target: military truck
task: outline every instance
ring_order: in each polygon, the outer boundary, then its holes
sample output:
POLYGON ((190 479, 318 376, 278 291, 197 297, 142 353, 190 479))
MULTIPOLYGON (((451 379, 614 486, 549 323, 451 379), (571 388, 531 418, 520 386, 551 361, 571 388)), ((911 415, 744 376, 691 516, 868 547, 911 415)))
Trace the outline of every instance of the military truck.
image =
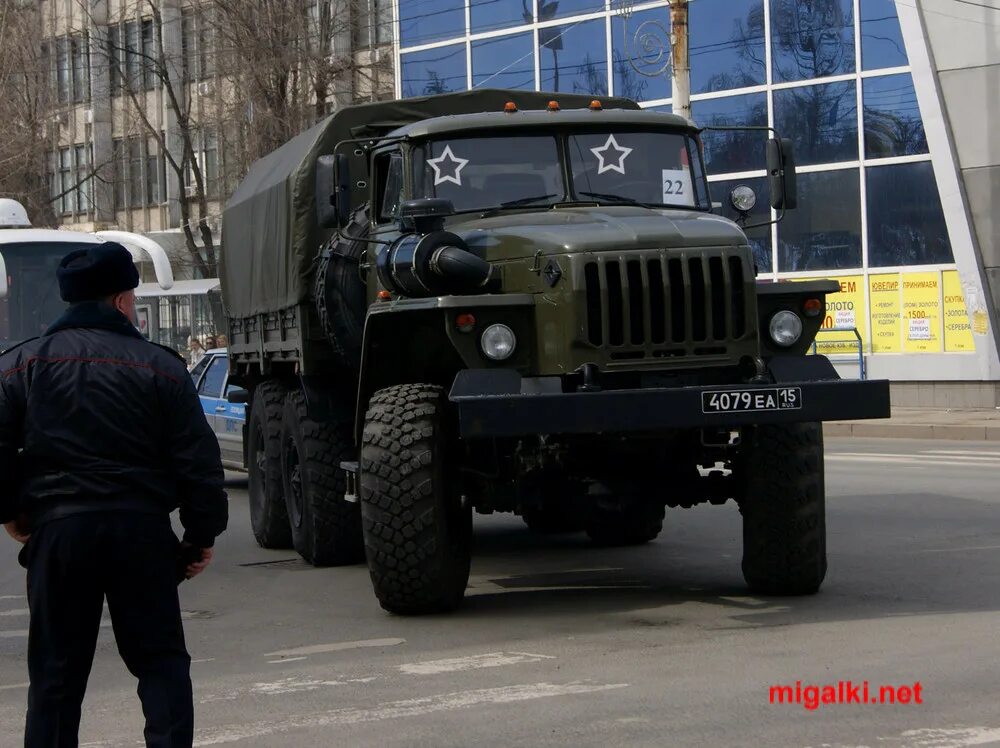
MULTIPOLYGON (((826 574, 823 420, 889 416, 887 382, 841 380, 826 357, 808 354, 836 282, 758 282, 747 235, 738 223, 714 213, 698 127, 682 118, 609 97, 483 90, 345 108, 256 163, 227 206, 223 217, 222 290, 230 320, 230 368, 248 392, 247 454, 252 532, 264 548, 293 547, 317 566, 367 561, 376 597, 386 610, 404 614, 453 609, 462 601, 470 570, 472 513, 515 512, 537 531, 584 531, 599 545, 642 544, 659 535, 667 508, 736 500, 743 516, 743 574, 758 594, 797 595, 817 592, 826 574)), ((788 140, 766 141, 772 206, 782 214, 794 206, 794 165, 788 140)), ((743 224, 756 196, 744 186, 729 196, 743 224)))

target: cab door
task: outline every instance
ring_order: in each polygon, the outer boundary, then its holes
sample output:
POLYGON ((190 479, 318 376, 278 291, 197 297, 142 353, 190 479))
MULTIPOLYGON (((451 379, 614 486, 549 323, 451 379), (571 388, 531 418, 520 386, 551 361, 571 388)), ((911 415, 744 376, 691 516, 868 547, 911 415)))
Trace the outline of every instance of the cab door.
POLYGON ((226 405, 223 395, 228 373, 228 360, 226 356, 215 354, 201 378, 197 388, 198 393, 206 419, 218 438, 219 433, 218 416, 224 413, 226 409, 226 405))
POLYGON ((222 401, 223 410, 216 412, 216 431, 218 435, 223 460, 231 465, 243 468, 243 431, 246 415, 246 404, 229 402, 229 394, 236 392, 246 392, 243 388, 227 382, 222 401))

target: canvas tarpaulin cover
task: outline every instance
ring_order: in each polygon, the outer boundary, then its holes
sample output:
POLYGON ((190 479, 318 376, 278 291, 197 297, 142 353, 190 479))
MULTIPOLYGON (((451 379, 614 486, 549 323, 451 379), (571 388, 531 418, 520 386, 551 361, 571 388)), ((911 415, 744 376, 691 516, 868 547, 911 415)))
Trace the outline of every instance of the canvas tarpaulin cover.
MULTIPOLYGON (((254 163, 226 206, 223 216, 220 276, 227 313, 232 317, 244 317, 280 310, 300 303, 308 297, 317 256, 330 232, 317 226, 315 206, 315 174, 317 157, 333 153, 336 143, 353 138, 378 138, 402 126, 432 117, 494 111, 501 117, 505 103, 512 100, 520 109, 543 109, 554 99, 565 109, 586 107, 595 97, 607 108, 638 109, 636 102, 620 98, 491 89, 462 92, 345 107, 254 163)), ((352 187, 352 208, 366 200, 366 190, 356 188, 358 180, 367 180, 367 155, 357 155, 354 148, 344 148, 349 159, 352 187)))

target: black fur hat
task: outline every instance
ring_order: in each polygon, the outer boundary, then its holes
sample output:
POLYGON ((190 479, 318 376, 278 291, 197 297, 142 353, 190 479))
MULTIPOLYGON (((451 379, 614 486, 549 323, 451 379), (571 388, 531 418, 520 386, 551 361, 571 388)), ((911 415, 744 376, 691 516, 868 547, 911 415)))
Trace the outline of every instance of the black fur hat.
POLYGON ((122 244, 107 242, 82 249, 73 251, 65 256, 60 263, 57 272, 61 298, 68 303, 74 303, 98 299, 133 289, 138 286, 140 277, 130 253, 122 244))

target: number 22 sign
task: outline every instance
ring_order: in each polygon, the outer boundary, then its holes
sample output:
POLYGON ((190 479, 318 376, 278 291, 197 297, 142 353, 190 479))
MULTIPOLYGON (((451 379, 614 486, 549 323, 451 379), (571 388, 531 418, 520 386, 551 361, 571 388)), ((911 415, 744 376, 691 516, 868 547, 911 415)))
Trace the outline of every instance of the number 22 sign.
POLYGON ((677 205, 694 205, 694 198, 690 171, 683 169, 662 169, 663 203, 677 205))

